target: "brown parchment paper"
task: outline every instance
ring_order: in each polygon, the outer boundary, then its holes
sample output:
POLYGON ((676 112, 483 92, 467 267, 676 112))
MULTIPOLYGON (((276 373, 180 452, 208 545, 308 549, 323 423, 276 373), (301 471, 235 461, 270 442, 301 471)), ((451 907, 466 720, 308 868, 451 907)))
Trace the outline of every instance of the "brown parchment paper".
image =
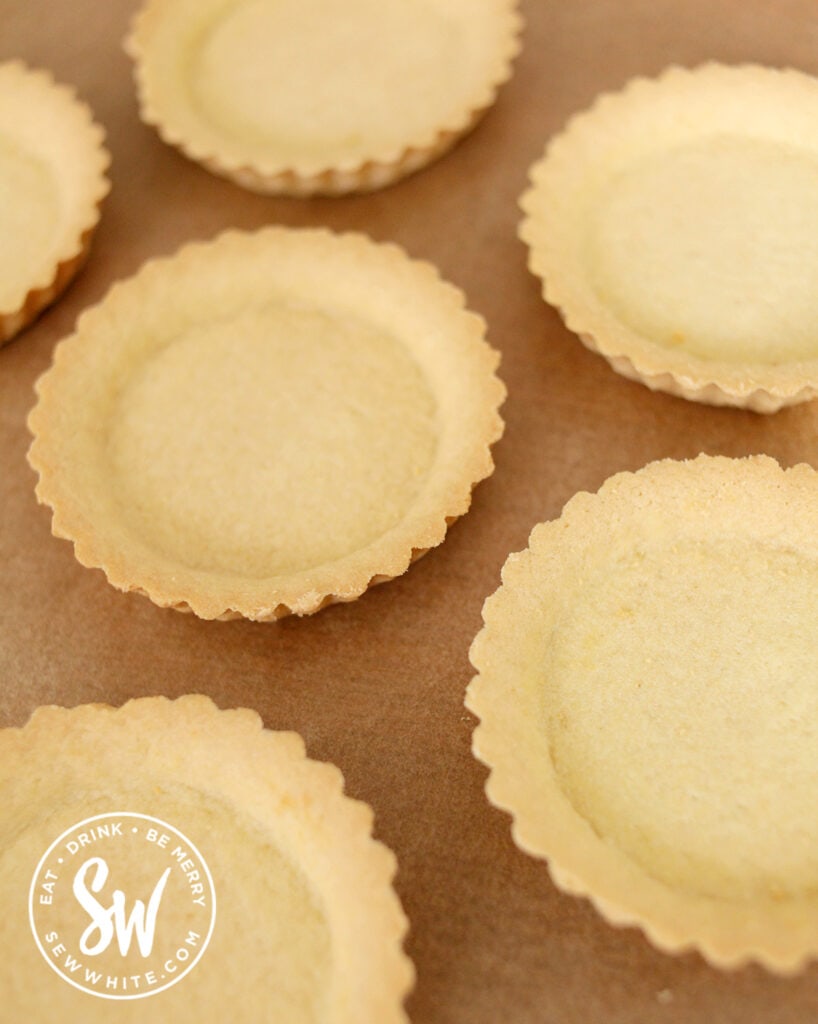
POLYGON ((76 86, 108 130, 113 182, 89 265, 62 300, 0 354, 0 726, 20 724, 39 703, 122 702, 133 696, 201 691, 225 707, 245 704, 260 711, 268 727, 299 730, 312 757, 334 761, 345 773, 349 793, 374 805, 377 834, 399 857, 397 887, 413 926, 407 946, 419 973, 408 1007, 415 1024, 645 1024, 679 1022, 805 1022, 818 1017, 818 966, 793 980, 772 979, 757 967, 720 975, 693 954, 673 959, 653 950, 637 931, 610 929, 587 904, 556 892, 543 865, 515 850, 506 817, 489 806, 483 794, 485 771, 469 754, 473 722, 461 703, 470 674, 467 647, 479 627, 482 601, 498 585, 500 568, 509 551, 523 548, 533 523, 555 516, 578 489, 596 489, 610 474, 669 455, 770 453, 784 463, 818 462, 818 405, 797 407, 771 417, 695 405, 651 392, 616 375, 566 331, 525 269, 525 248, 516 240, 517 198, 547 138, 600 90, 618 88, 632 75, 712 58, 794 66, 818 74, 818 4, 807 0, 526 0, 524 48, 513 79, 477 131, 440 162, 385 192, 336 200, 275 200, 246 193, 186 161, 138 121, 130 67, 120 45, 135 6, 133 0, 0 0, 0 59, 19 56, 76 86), (249 229, 269 223, 355 229, 402 243, 412 255, 433 260, 487 319, 509 391, 506 438, 496 447, 497 473, 477 489, 471 512, 453 527, 447 540, 399 579, 309 618, 269 624, 203 622, 114 591, 99 572, 79 567, 68 544, 50 536, 50 513, 35 503, 25 418, 33 402, 32 385, 81 310, 148 258, 232 226, 249 229))

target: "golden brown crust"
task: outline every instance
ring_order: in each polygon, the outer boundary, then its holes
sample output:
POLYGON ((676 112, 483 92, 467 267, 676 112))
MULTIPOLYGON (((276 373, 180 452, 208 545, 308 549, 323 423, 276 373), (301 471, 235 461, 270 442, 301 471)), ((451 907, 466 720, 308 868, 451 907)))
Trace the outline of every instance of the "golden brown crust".
POLYGON ((470 650, 476 672, 465 702, 480 720, 473 739, 473 753, 491 769, 486 789, 491 803, 513 815, 513 839, 522 850, 547 860, 554 883, 567 892, 588 897, 611 924, 639 926, 656 946, 671 953, 695 948, 717 967, 734 967, 754 959, 773 971, 792 973, 818 954, 815 895, 810 863, 792 855, 804 840, 801 798, 811 799, 811 675, 790 665, 814 659, 808 623, 813 620, 818 474, 806 464, 784 471, 768 457, 734 460, 701 456, 687 464, 667 460, 609 479, 596 495, 577 494, 558 520, 534 527, 527 551, 510 556, 503 570, 503 586, 484 604, 484 626, 470 650), (792 700, 802 702, 793 722, 777 728, 765 702, 787 715, 792 700), (757 636, 780 621, 769 648, 757 636), (691 622, 704 633, 690 636, 691 622))
MULTIPOLYGON (((338 1024, 368 1019, 399 1024, 408 1020, 401 1004, 413 984, 414 968, 401 947, 409 925, 392 887, 397 864, 392 852, 372 838, 373 813, 368 805, 343 795, 343 778, 336 766, 307 759, 300 735, 265 730, 257 713, 247 709, 219 710, 207 696, 191 695, 171 701, 161 697, 134 699, 120 708, 98 705, 39 708, 23 728, 0 731, 0 785, 13 786, 28 771, 24 793, 39 822, 60 811, 61 776, 72 779, 72 815, 81 812, 84 791, 91 802, 104 771, 110 800, 121 799, 120 788, 149 794, 154 787, 160 802, 182 792, 194 818, 197 799, 203 806, 196 828, 206 827, 208 807, 235 814, 236 827, 251 828, 260 849, 283 850, 313 891, 330 936, 332 968, 322 1019, 338 1024)), ((217 962, 229 945, 207 949, 202 967, 174 993, 177 1017, 168 1018, 160 995, 148 1000, 144 1010, 156 1009, 156 1019, 220 1021, 235 1011, 245 1021, 247 1007, 219 1005, 220 976, 263 979, 275 965, 217 962)), ((229 854, 220 867, 222 930, 241 926, 228 904, 227 884, 235 901, 239 898, 237 887, 254 881, 232 878, 229 854)), ((107 1001, 85 997, 88 1020, 106 1019, 107 1001)), ((52 998, 63 997, 69 1008, 77 996, 61 979, 54 983, 52 998)), ((210 849, 229 848, 229 834, 212 835, 210 849)), ((252 956, 252 939, 235 934, 243 956, 252 956)), ((250 1005, 263 1004, 264 992, 252 992, 250 1005)), ((120 810, 153 813, 153 807, 129 807, 120 810)), ((19 945, 24 922, 11 934, 19 945)), ((4 959, 13 964, 15 954, 6 949, 4 959)), ((305 964, 304 975, 310 976, 313 965, 305 964)), ((170 823, 185 828, 185 821, 170 823)))
POLYGON ((255 192, 298 196, 333 195, 378 190, 414 172, 446 153, 461 137, 469 132, 494 102, 500 86, 510 77, 512 61, 519 51, 522 20, 517 10, 517 0, 494 0, 469 15, 488 19, 498 44, 480 80, 461 107, 449 115, 443 123, 431 123, 396 147, 392 142, 386 146, 373 136, 366 155, 338 160, 331 156, 321 158, 311 151, 295 157, 254 152, 252 143, 239 144, 225 136, 220 138, 188 117, 182 125, 149 62, 155 37, 172 5, 168 0, 149 0, 135 18, 124 47, 135 63, 135 75, 142 120, 156 128, 162 139, 211 171, 255 192))
MULTIPOLYGON (((769 359, 766 363, 724 355, 718 359, 664 343, 626 322, 590 280, 583 247, 587 241, 589 206, 581 214, 583 181, 592 176, 596 184, 615 181, 626 166, 623 156, 633 150, 634 160, 698 140, 721 137, 769 140, 782 145, 783 159, 802 143, 808 156, 814 152, 808 127, 818 111, 818 81, 802 72, 749 65, 731 67, 710 63, 693 70, 671 66, 656 79, 635 78, 620 92, 601 95, 589 109, 574 116, 530 171, 530 187, 519 200, 524 214, 519 236, 529 247, 529 269, 542 279, 544 299, 559 310, 568 327, 592 350, 602 355, 616 371, 651 388, 708 404, 744 407, 766 413, 813 398, 818 390, 818 357, 769 359), (607 160, 613 161, 606 180, 607 160), (633 143, 641 135, 644 144, 633 143)), ((804 267, 812 257, 804 253, 804 267)), ((782 323, 789 311, 781 309, 782 323)), ((709 226, 702 225, 704 239, 709 226)), ((779 339, 771 335, 773 348, 779 339)))
MULTIPOLYGON (((37 384, 39 400, 28 420, 34 439, 28 459, 39 475, 37 498, 54 509, 53 533, 73 541, 77 559, 86 566, 102 568, 111 583, 121 590, 142 592, 160 606, 192 611, 203 618, 245 617, 267 621, 289 614, 309 614, 334 601, 353 601, 371 585, 401 575, 416 558, 442 541, 448 524, 468 510, 473 486, 494 470, 489 447, 501 436, 503 425, 498 409, 506 390, 494 373, 499 357, 484 341, 484 321, 464 308, 464 294, 442 281, 431 264, 410 260, 396 245, 376 245, 362 235, 336 236, 325 230, 296 231, 273 227, 252 235, 229 231, 212 243, 187 245, 174 258, 151 261, 130 281, 116 285, 100 305, 81 316, 76 334, 56 347, 53 367, 37 384), (377 296, 376 323, 399 339, 407 357, 417 363, 440 408, 430 428, 439 432, 435 453, 419 493, 400 522, 368 543, 328 562, 262 578, 223 569, 211 572, 175 561, 172 552, 154 550, 137 533, 115 521, 117 506, 106 513, 104 487, 95 501, 89 490, 88 469, 101 456, 99 423, 88 422, 88 391, 104 388, 107 373, 120 389, 129 356, 123 340, 124 371, 112 339, 117 331, 133 332, 133 324, 161 322, 163 302, 172 316, 194 323, 219 319, 218 304, 199 316, 197 303, 219 289, 242 288, 247 269, 267 264, 268 273, 247 303, 277 301, 276 294, 297 287, 294 303, 332 311, 337 302, 342 316, 358 301, 360 316, 367 317, 366 304, 377 296), (336 295, 309 295, 314 272, 336 295), (178 311, 188 292, 195 306, 192 315, 178 311)), ((263 503, 264 493, 251 493, 250 502, 263 503)), ((96 489, 107 479, 103 473, 91 482, 96 489)), ((346 401, 342 382, 337 401, 346 401)))
POLYGON ((93 119, 90 109, 78 100, 73 89, 55 83, 49 72, 29 68, 17 60, 0 64, 0 88, 9 103, 0 122, 0 131, 8 144, 13 144, 16 124, 36 125, 40 117, 49 124, 52 168, 56 175, 65 172, 65 163, 69 163, 76 178, 58 229, 59 239, 50 258, 35 279, 24 286, 0 308, 0 345, 12 338, 31 322, 61 294, 82 266, 88 254, 92 236, 99 219, 100 204, 111 187, 105 172, 111 160, 103 145, 104 131, 93 119), (59 131, 54 131, 54 115, 59 118, 59 131), (54 155, 58 149, 61 155, 59 162, 54 155))

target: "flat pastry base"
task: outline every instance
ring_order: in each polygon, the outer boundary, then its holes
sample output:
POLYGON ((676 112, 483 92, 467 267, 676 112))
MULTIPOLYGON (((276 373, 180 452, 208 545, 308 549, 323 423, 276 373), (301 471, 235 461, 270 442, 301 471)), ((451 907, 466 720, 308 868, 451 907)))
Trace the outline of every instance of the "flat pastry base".
POLYGON ((493 470, 489 447, 503 429, 497 410, 504 394, 480 318, 463 310, 463 295, 393 246, 378 246, 361 236, 269 229, 254 235, 226 234, 210 245, 190 245, 173 259, 153 262, 81 318, 77 334, 57 347, 54 367, 38 384, 40 399, 29 420, 35 439, 28 457, 40 475, 38 497, 54 509, 54 533, 73 540, 79 561, 102 568, 115 587, 146 593, 153 601, 211 618, 245 617, 263 620, 313 612, 335 600, 353 600, 370 585, 401 574, 415 558, 442 541, 448 524, 467 510, 473 485, 493 470))
POLYGON ((531 171, 531 187, 520 201, 526 216, 519 232, 530 248, 530 269, 543 279, 544 294, 588 347, 604 355, 617 371, 657 389, 709 404, 742 406, 766 413, 814 397, 818 383, 818 151, 813 128, 818 111, 818 80, 797 71, 709 64, 693 71, 672 67, 656 80, 635 79, 620 93, 602 95, 589 110, 574 117, 531 171))
MULTIPOLYGON (((299 735, 263 730, 258 714, 248 710, 220 711, 204 696, 187 696, 171 702, 159 697, 132 701, 118 710, 100 705, 39 709, 23 729, 0 731, 0 852, 4 914, 0 929, 0 969, 5 1011, 18 1020, 41 1024, 59 1019, 91 1023, 117 1019, 165 1024, 278 1021, 296 1024, 352 1024, 363 1019, 406 1024, 402 1001, 413 981, 412 965, 400 947, 408 924, 391 886, 396 867, 394 855, 371 837, 372 813, 367 805, 344 797, 342 774, 333 766, 308 760, 299 735), (118 810, 149 816, 177 828, 196 848, 211 874, 216 911, 212 935, 198 965, 175 986, 143 998, 115 1003, 75 989, 48 968, 31 936, 27 916, 28 888, 40 857, 63 831, 88 818, 118 810)), ((154 945, 158 950, 166 935, 185 932, 184 904, 172 894, 175 875, 169 880, 157 920, 154 945)), ((111 880, 127 868, 125 838, 109 846, 111 880)), ((111 959, 120 974, 141 970, 136 943, 125 961, 116 953, 111 959)), ((77 912, 77 928, 66 910, 65 943, 71 945, 85 917, 77 912)), ((89 857, 105 849, 101 840, 86 846, 89 857)))
POLYGON ((818 639, 818 473, 806 464, 785 471, 767 456, 738 460, 702 456, 691 462, 662 461, 609 479, 596 495, 579 494, 569 502, 559 520, 534 528, 527 551, 510 557, 503 572, 503 586, 485 603, 483 628, 471 650, 478 674, 469 687, 467 705, 482 720, 474 735, 474 752, 492 768, 487 790, 491 802, 512 813, 514 839, 525 851, 546 858, 555 883, 569 892, 586 895, 613 924, 638 924, 656 945, 671 952, 695 947, 716 966, 733 967, 755 959, 774 971, 793 972, 818 953, 818 828, 813 810, 818 794, 818 639))
POLYGON ((0 345, 14 337, 63 291, 85 261, 99 214, 99 205, 110 187, 105 172, 110 159, 102 144, 105 135, 86 105, 78 101, 72 89, 56 84, 48 72, 31 70, 18 60, 0 64, 0 193, 3 197, 0 215, 0 345))
POLYGON ((255 191, 301 195, 369 191, 394 182, 437 158, 473 127, 510 74, 521 24, 514 0, 486 0, 478 6, 466 0, 435 0, 420 5, 409 0, 349 0, 340 7, 331 0, 305 4, 298 0, 229 0, 149 0, 135 21, 126 45, 134 60, 142 119, 158 128, 162 138, 213 171, 255 191))

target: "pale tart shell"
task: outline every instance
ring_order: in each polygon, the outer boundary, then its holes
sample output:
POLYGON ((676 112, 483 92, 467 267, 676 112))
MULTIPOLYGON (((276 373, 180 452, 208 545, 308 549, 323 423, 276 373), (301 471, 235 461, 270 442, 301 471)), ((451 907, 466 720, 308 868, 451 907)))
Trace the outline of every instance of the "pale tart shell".
POLYGON ((99 306, 81 315, 76 334, 57 346, 53 367, 37 383, 39 400, 30 416, 30 463, 39 474, 38 499, 52 507, 54 535, 72 539, 80 563, 102 569, 115 588, 144 593, 160 606, 192 611, 204 618, 275 619, 287 614, 309 614, 334 601, 353 601, 371 585, 402 574, 414 559, 442 541, 449 523, 467 511, 473 486, 494 470, 489 446, 503 433, 498 408, 506 392, 495 372, 499 355, 484 342, 484 320, 464 309, 464 294, 441 280, 431 264, 410 260, 397 246, 376 244, 362 235, 336 236, 327 231, 272 228, 254 234, 226 233, 212 243, 186 245, 175 257, 150 262, 131 280, 116 285, 99 306))
MULTIPOLYGON (((802 162, 803 178, 812 174, 818 161, 814 125, 818 116, 818 79, 791 69, 708 64, 693 70, 671 67, 656 79, 635 78, 620 92, 601 95, 588 110, 574 116, 531 170, 529 190, 520 199, 524 215, 519 236, 529 245, 529 267, 543 282, 544 299, 559 310, 569 328, 622 375, 680 397, 715 405, 739 406, 766 413, 813 398, 818 389, 818 353, 813 344, 812 280, 816 266, 811 217, 818 217, 813 183, 801 208, 795 191, 784 184, 786 169, 794 158, 802 162), (665 160, 664 192, 661 204, 657 198, 632 196, 630 222, 623 215, 617 252, 608 255, 615 268, 627 267, 643 251, 645 236, 661 258, 653 263, 647 255, 633 272, 634 288, 643 274, 645 294, 670 295, 664 311, 630 315, 606 285, 594 280, 588 238, 600 230, 602 196, 610 209, 610 198, 628 176, 665 160), (740 154, 732 159, 731 176, 709 197, 706 208, 694 186, 674 214, 677 197, 669 188, 672 160, 694 153, 703 185, 707 181, 707 146, 760 147, 766 179, 743 184, 741 179, 756 172, 740 154), (763 358, 757 358, 764 345, 746 346, 746 351, 720 351, 720 342, 703 339, 708 350, 690 346, 690 309, 701 301, 713 311, 709 323, 703 315, 697 328, 704 337, 710 329, 732 335, 731 344, 741 350, 740 327, 731 332, 729 323, 744 324, 767 340, 763 358), (747 203, 746 233, 742 234, 743 218, 738 212, 729 223, 721 219, 733 192, 739 197, 745 187, 754 200, 747 203), (808 337, 798 352, 778 354, 792 323, 808 337), (661 257, 675 248, 674 269, 666 272, 661 257), (690 273, 692 283, 677 291, 673 282, 690 273), (738 238, 723 244, 723 236, 736 231, 738 238), (662 319, 663 338, 652 321, 662 319), (776 236, 775 225, 792 222, 776 236)), ((680 192, 691 177, 679 162, 678 184, 680 192)))
POLYGON ((473 643, 470 657, 478 673, 469 686, 466 705, 481 719, 473 738, 473 753, 490 768, 488 800, 512 815, 514 840, 522 850, 547 860, 554 883, 567 892, 588 897, 610 924, 639 926, 656 946, 668 953, 696 949, 717 967, 736 967, 754 959, 775 972, 792 973, 818 954, 814 805, 818 790, 815 768, 818 739, 818 646, 814 622, 818 621, 818 472, 804 464, 785 471, 767 456, 738 460, 702 456, 690 462, 662 461, 609 479, 597 494, 575 495, 558 520, 534 527, 527 550, 508 558, 501 588, 484 604, 484 627, 473 643))
POLYGON ((235 0, 227 4, 196 0, 149 0, 135 20, 125 48, 134 60, 141 118, 157 129, 162 139, 211 171, 255 192, 301 196, 373 191, 393 183, 443 155, 472 128, 493 103, 500 87, 510 76, 522 25, 515 0, 487 0, 476 5, 466 0, 437 0, 431 9, 393 3, 327 4, 325 10, 293 1, 274 28, 263 20, 279 16, 274 6, 235 0), (226 113, 210 118, 207 105, 233 102, 231 84, 205 84, 187 81, 219 27, 245 17, 260 19, 254 31, 247 27, 245 47, 234 43, 235 93, 245 92, 246 115, 254 118, 252 127, 233 124, 226 113), (281 70, 269 116, 274 119, 295 100, 303 110, 277 143, 275 128, 257 113, 258 104, 269 90, 261 84, 278 59, 290 68, 281 70), (293 143, 286 133, 306 132, 333 102, 342 87, 352 92, 337 114, 361 101, 360 124, 352 120, 340 131, 330 119, 301 143, 293 143), (440 18, 439 30, 417 48, 418 67, 408 61, 409 41, 425 15, 440 18), (404 128, 400 109, 388 90, 396 88, 412 117, 404 128), (305 76, 304 46, 322 50, 305 76), (364 46, 363 39, 370 39, 360 60, 344 51, 344 44, 364 46), (428 61, 431 42, 441 47, 437 63, 428 61), (380 114, 366 111, 372 96, 378 99, 380 114), (461 34, 470 49, 461 51, 456 41, 461 34), (194 100, 199 86, 211 100, 194 100), (374 60, 386 62, 378 73, 371 65, 374 60), (462 81, 453 70, 468 68, 462 81), (382 31, 373 30, 379 19, 383 19, 382 31), (272 56, 271 44, 281 48, 272 56))
POLYGON ((4 244, 14 260, 14 276, 7 288, 0 278, 0 346, 15 336, 59 296, 79 270, 88 254, 91 238, 99 218, 99 205, 110 188, 105 173, 111 159, 103 146, 104 133, 85 104, 79 101, 71 88, 56 84, 48 71, 30 69, 16 60, 0 64, 0 144, 6 168, 16 171, 8 186, 8 211, 29 214, 28 223, 16 224, 18 245, 9 242, 8 225, 4 244), (51 209, 38 208, 33 188, 34 172, 43 178, 41 188, 48 190, 51 209), (15 180, 26 181, 31 189, 24 199, 14 188, 15 180), (30 247, 25 258, 25 274, 20 273, 21 245, 30 247), (38 237, 34 237, 31 221, 36 219, 38 237))
MULTIPOLYGON (((207 696, 193 695, 171 701, 160 697, 136 699, 117 709, 103 705, 39 708, 24 727, 0 731, 0 776, 4 877, 31 877, 41 846, 79 822, 100 813, 123 812, 142 814, 169 822, 195 844, 212 871, 217 910, 212 940, 191 975, 168 991, 114 1007, 120 1020, 220 1024, 226 1020, 259 1021, 276 1007, 277 1019, 305 1019, 302 1008, 289 1013, 275 989, 280 963, 258 961, 257 944, 265 938, 244 927, 240 906, 266 898, 278 933, 292 907, 260 892, 265 873, 284 863, 319 914, 330 957, 319 974, 317 963, 295 963, 306 988, 325 983, 320 1018, 328 1024, 351 1024, 364 1020, 404 1024, 408 1019, 401 1003, 413 984, 414 970, 401 946, 409 925, 392 886, 397 864, 392 852, 372 838, 373 815, 369 805, 344 796, 342 774, 335 766, 309 760, 298 734, 265 730, 257 713, 247 709, 220 711, 207 696), (242 868, 237 875, 234 857, 241 851, 242 868)), ((29 931, 24 895, 9 902, 2 931, 5 1007, 19 1020, 109 1021, 111 1002, 77 992, 43 964, 29 931)))

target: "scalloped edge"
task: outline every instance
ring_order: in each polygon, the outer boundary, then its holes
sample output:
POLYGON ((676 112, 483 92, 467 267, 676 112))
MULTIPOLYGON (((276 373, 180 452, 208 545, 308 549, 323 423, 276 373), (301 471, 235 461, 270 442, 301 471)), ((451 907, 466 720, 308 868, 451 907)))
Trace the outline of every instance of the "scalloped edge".
MULTIPOLYGON (((818 956, 818 928, 806 948, 783 926, 764 918, 766 943, 741 937, 740 926, 728 918, 724 904, 706 897, 693 897, 653 878, 618 848, 602 839, 564 795, 556 781, 544 781, 535 798, 522 792, 519 763, 521 757, 532 774, 548 743, 540 737, 535 751, 530 737, 522 736, 512 723, 514 696, 508 689, 524 670, 515 657, 521 646, 521 611, 512 605, 527 589, 523 577, 539 557, 556 556, 566 543, 583 545, 585 536, 604 527, 611 509, 647 505, 651 482, 660 486, 663 474, 680 471, 691 477, 733 473, 735 488, 743 482, 735 474, 747 475, 779 497, 785 481, 804 504, 812 504, 818 491, 818 471, 804 463, 786 469, 764 454, 740 459, 703 455, 689 461, 657 460, 634 472, 619 472, 604 482, 597 493, 580 492, 570 499, 559 518, 533 527, 526 550, 510 555, 502 570, 502 585, 483 603, 483 626, 472 643, 469 656, 476 673, 467 687, 464 705, 478 720, 472 739, 472 755, 489 770, 484 789, 489 803, 510 816, 513 841, 521 851, 545 861, 554 886, 571 895, 586 898, 608 923, 616 927, 637 927, 658 950, 671 955, 697 951, 716 969, 736 969, 754 962, 780 975, 793 975, 818 956), (568 539, 569 526, 575 539, 568 539)), ((778 535, 780 524, 777 519, 768 526, 772 536, 778 535)), ((542 576, 540 572, 537 593, 542 601, 542 576)))
POLYGON ((598 123, 613 118, 621 104, 632 103, 647 91, 654 93, 695 77, 722 82, 730 78, 756 81, 760 78, 794 81, 814 96, 818 90, 818 78, 792 68, 774 68, 752 63, 730 65, 710 61, 691 69, 672 64, 656 77, 637 76, 620 89, 599 94, 587 108, 571 116, 561 131, 548 142, 544 155, 529 168, 529 183, 518 202, 524 215, 517 236, 529 247, 528 270, 541 280, 543 299, 558 311, 568 329, 577 335, 588 349, 604 357, 615 372, 652 389, 704 404, 744 408, 766 414, 812 399, 818 394, 818 359, 783 364, 790 372, 761 364, 739 364, 686 356, 683 371, 668 364, 668 350, 606 316, 602 302, 594 304, 578 294, 572 275, 566 274, 559 256, 543 238, 547 235, 548 212, 558 207, 558 195, 553 194, 553 181, 546 185, 543 178, 556 163, 563 164, 572 149, 587 145, 598 123), (545 196, 546 211, 536 209, 545 196))
POLYGON ((105 132, 99 123, 95 121, 90 107, 78 98, 74 88, 56 82, 50 72, 42 69, 32 69, 22 61, 16 59, 0 63, 0 71, 26 81, 29 85, 36 82, 46 102, 60 104, 83 130, 86 136, 88 157, 84 171, 88 186, 85 203, 77 209, 65 232, 65 238, 51 267, 22 292, 19 300, 0 312, 0 347, 29 325, 43 310, 57 299, 83 266, 89 254, 91 241, 100 218, 102 202, 111 188, 106 172, 110 166, 110 155, 104 144, 105 132))
POLYGON ((171 700, 165 697, 138 697, 117 708, 104 704, 89 704, 68 708, 52 705, 37 708, 23 727, 0 730, 0 775, 14 778, 38 747, 87 760, 92 747, 96 759, 108 751, 111 757, 163 774, 163 782, 172 783, 175 775, 186 785, 217 796, 246 811, 261 828, 286 818, 297 823, 297 841, 290 826, 291 856, 311 843, 310 862, 320 846, 324 870, 317 875, 300 865, 323 899, 332 933, 349 919, 358 942, 340 942, 341 959, 355 967, 359 982, 338 1001, 338 1011, 328 1018, 336 1024, 354 1024, 360 1019, 361 1003, 348 997, 367 992, 372 1021, 409 1024, 403 1003, 415 983, 415 970, 403 947, 410 925, 393 885, 398 866, 394 852, 373 836, 374 814, 369 804, 345 795, 343 773, 334 765, 309 759, 301 736, 293 731, 269 731, 255 711, 245 708, 222 710, 206 695, 190 694, 171 700), (381 970, 373 971, 372 959, 377 956, 381 970), (331 844, 327 845, 325 832, 331 833, 331 844))
MULTIPOLYGON (((377 243, 360 233, 335 234, 329 230, 270 227, 256 232, 226 231, 210 242, 189 242, 174 255, 147 261, 133 277, 114 285, 100 303, 80 315, 75 333, 57 345, 52 366, 34 384, 38 401, 28 416, 28 428, 34 437, 27 459, 39 478, 36 488, 37 501, 53 508, 52 534, 73 542, 75 558, 85 567, 102 569, 110 583, 120 591, 141 593, 159 606, 192 612, 205 619, 273 621, 290 614, 309 615, 330 604, 355 600, 370 587, 403 574, 414 561, 442 542, 449 526, 470 508, 472 489, 495 470, 490 447, 501 438, 505 425, 498 411, 507 391, 496 373, 500 355, 485 341, 486 321, 466 309, 464 292, 444 280, 432 263, 411 259, 401 247, 392 243, 377 243), (452 321, 454 335, 461 338, 465 359, 473 372, 473 409, 479 409, 479 429, 469 436, 467 452, 462 454, 456 477, 440 500, 424 507, 422 497, 410 511, 413 529, 392 528, 393 543, 378 562, 363 557, 371 545, 349 555, 359 555, 358 563, 318 587, 301 584, 271 588, 266 603, 227 601, 199 583, 202 574, 159 559, 151 567, 119 548, 112 552, 96 525, 89 521, 81 501, 62 477, 58 435, 48 409, 59 409, 59 379, 82 340, 93 334, 95 322, 111 307, 122 309, 131 301, 131 293, 159 279, 175 266, 200 266, 213 250, 245 251, 295 237, 312 239, 316 248, 343 249, 352 257, 359 253, 394 268, 401 276, 413 275, 418 296, 434 305, 452 321)), ((435 463, 429 473, 430 481, 440 463, 435 463)))
POLYGON ((178 131, 164 120, 161 110, 162 103, 151 88, 145 70, 144 56, 149 48, 152 22, 160 19, 163 0, 148 0, 134 16, 123 46, 133 61, 140 118, 157 131, 161 139, 214 174, 228 179, 242 187, 261 194, 306 197, 315 195, 334 196, 382 189, 419 170, 445 154, 461 138, 471 131, 496 100, 500 87, 512 76, 512 65, 522 46, 520 37, 525 25, 516 0, 493 0, 498 9, 499 21, 497 52, 484 82, 471 99, 451 120, 410 139, 400 148, 376 149, 369 158, 324 164, 306 158, 300 163, 249 158, 245 161, 213 151, 211 147, 178 131))

